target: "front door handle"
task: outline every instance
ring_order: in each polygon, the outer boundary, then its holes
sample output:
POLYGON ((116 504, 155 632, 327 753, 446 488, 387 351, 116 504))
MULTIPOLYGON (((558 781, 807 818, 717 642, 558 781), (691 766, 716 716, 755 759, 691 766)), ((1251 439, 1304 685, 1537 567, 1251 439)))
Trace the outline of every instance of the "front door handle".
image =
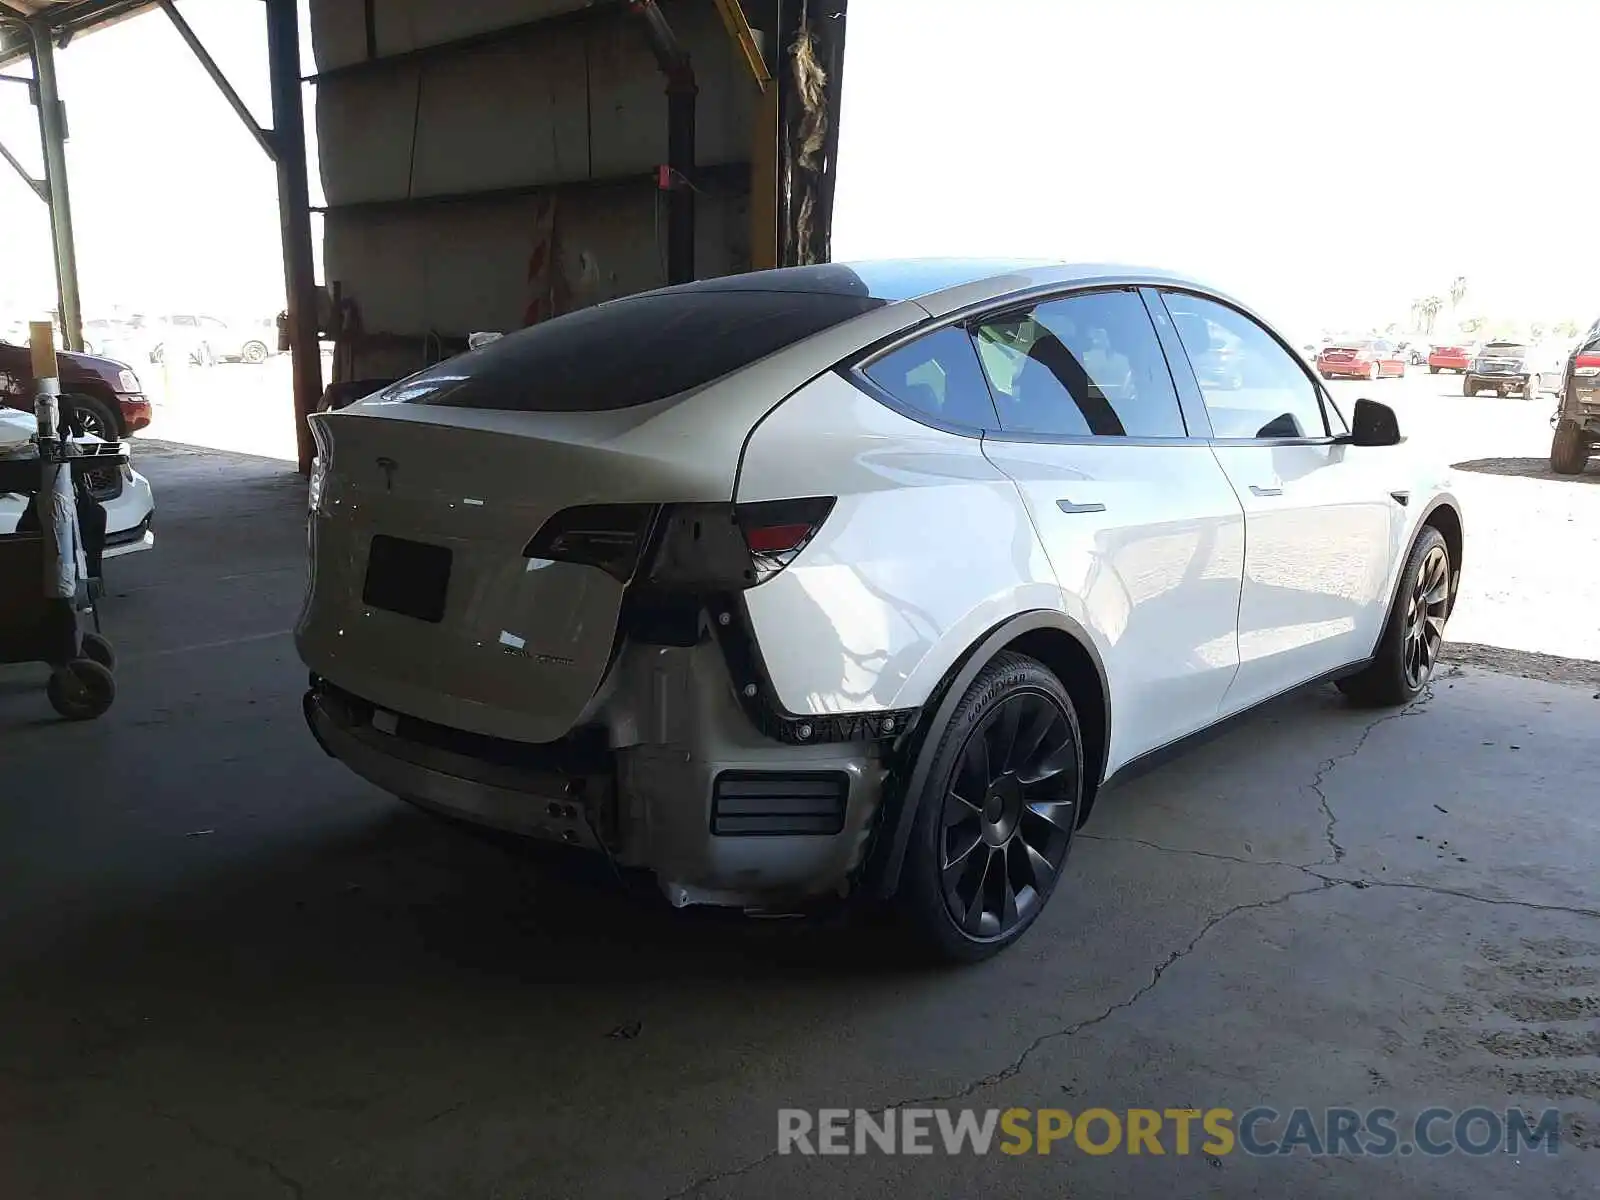
POLYGON ((1106 511, 1106 506, 1102 503, 1096 503, 1076 504, 1066 499, 1058 499, 1057 506, 1063 513, 1070 514, 1098 513, 1106 511))
POLYGON ((1258 497, 1277 497, 1282 496, 1283 492, 1281 487, 1271 487, 1265 488, 1255 485, 1250 485, 1250 490, 1252 494, 1258 497))

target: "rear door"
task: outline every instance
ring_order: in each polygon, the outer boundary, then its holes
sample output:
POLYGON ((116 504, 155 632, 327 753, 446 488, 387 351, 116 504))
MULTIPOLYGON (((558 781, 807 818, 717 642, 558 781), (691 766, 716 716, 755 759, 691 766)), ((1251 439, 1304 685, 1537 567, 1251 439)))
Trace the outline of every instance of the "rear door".
POLYGON ((995 401, 999 428, 984 438, 984 454, 1017 484, 1073 613, 1094 636, 1107 672, 1112 710, 1108 769, 1213 722, 1237 667, 1236 625, 1244 551, 1242 509, 1199 428, 1191 433, 1150 314, 1138 291, 1130 288, 1076 293, 985 316, 970 324, 995 401))
POLYGON ((1385 618, 1401 505, 1389 489, 1406 487, 1392 450, 1363 450, 1336 440, 1344 425, 1319 385, 1276 337, 1251 317, 1212 298, 1168 290, 1163 298, 1188 356, 1205 355, 1210 330, 1220 325, 1239 340, 1244 387, 1221 391, 1196 374, 1214 436, 1213 449, 1245 511, 1247 533, 1244 578, 1239 613, 1239 671, 1223 705, 1226 712, 1237 711, 1302 682, 1371 654, 1385 618))

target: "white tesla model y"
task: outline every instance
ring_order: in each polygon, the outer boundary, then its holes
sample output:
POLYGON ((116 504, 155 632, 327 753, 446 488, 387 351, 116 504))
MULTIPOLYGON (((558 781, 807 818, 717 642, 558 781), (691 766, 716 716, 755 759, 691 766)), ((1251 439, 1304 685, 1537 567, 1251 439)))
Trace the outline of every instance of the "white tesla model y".
POLYGON ((606 303, 523 330, 312 420, 319 454, 311 488, 309 588, 296 639, 312 675, 305 715, 323 748, 382 789, 435 812, 588 848, 654 873, 672 903, 770 908, 846 894, 892 895, 935 948, 956 959, 980 958, 1018 938, 1050 899, 1076 832, 1109 779, 1266 700, 1307 683, 1334 681, 1360 702, 1403 704, 1427 685, 1459 583, 1463 536, 1458 502, 1404 450, 1393 411, 1362 400, 1346 415, 1283 339, 1237 301, 1183 277, 1111 266, 922 261, 809 267, 710 280, 606 303))

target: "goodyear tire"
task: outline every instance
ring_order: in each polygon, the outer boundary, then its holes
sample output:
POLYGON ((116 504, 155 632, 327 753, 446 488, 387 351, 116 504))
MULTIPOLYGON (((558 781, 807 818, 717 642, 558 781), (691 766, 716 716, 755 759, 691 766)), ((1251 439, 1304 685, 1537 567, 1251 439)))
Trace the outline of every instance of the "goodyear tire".
POLYGON ((998 655, 971 684, 938 742, 912 829, 897 904, 928 952, 946 962, 976 962, 990 957, 1021 937, 1042 912, 1063 872, 1083 799, 1084 762, 1081 732, 1071 698, 1055 675, 1034 659, 1006 651, 998 655))

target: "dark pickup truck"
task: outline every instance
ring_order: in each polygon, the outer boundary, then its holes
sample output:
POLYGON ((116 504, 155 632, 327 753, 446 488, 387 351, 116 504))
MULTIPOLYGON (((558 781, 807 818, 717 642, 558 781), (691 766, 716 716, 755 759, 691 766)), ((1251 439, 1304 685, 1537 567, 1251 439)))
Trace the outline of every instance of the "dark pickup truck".
POLYGON ((1554 430, 1550 459, 1552 469, 1558 474, 1575 475, 1582 473, 1600 438, 1600 320, 1597 320, 1577 344, 1567 364, 1557 409, 1552 419, 1554 430))
MULTIPOLYGON (((88 354, 61 352, 57 355, 61 393, 71 399, 84 432, 114 442, 148 426, 152 418, 151 406, 134 371, 123 362, 88 354)), ((32 411, 36 392, 29 348, 0 340, 0 406, 32 411)))

